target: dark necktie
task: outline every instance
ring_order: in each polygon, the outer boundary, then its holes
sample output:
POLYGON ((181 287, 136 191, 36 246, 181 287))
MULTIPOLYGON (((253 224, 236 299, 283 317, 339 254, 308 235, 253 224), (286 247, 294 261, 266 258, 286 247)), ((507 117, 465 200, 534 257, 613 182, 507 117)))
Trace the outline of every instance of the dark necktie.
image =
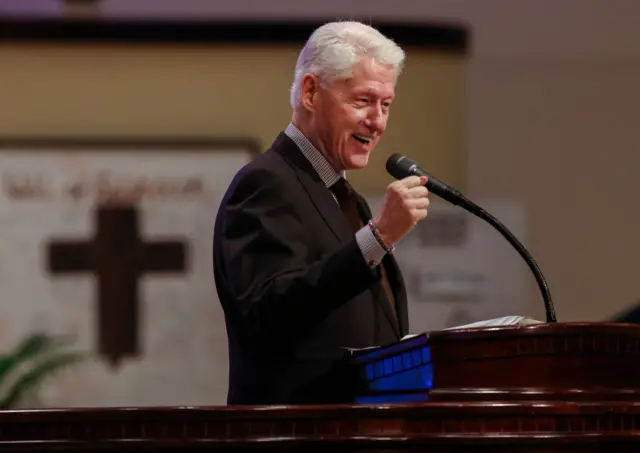
MULTIPOLYGON (((364 226, 364 221, 360 214, 358 207, 359 200, 354 189, 344 178, 341 178, 329 188, 335 196, 341 209, 351 226, 354 233, 364 226)), ((395 314, 395 299, 389 283, 385 267, 382 263, 379 267, 381 274, 381 283, 385 292, 390 305, 395 314)))

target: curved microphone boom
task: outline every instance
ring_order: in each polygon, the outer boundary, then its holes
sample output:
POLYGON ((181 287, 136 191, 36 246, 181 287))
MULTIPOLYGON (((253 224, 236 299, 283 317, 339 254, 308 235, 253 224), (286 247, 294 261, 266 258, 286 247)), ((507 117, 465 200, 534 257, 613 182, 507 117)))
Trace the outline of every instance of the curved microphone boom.
POLYGON ((428 179, 425 185, 430 192, 453 204, 461 207, 485 221, 498 230, 517 251, 527 264, 534 275, 544 300, 547 322, 556 322, 555 310, 548 285, 539 267, 531 255, 515 236, 499 221, 493 216, 467 198, 457 190, 440 181, 426 172, 414 161, 405 156, 398 154, 394 154, 386 161, 386 169, 389 174, 398 180, 414 175, 427 177, 428 179))

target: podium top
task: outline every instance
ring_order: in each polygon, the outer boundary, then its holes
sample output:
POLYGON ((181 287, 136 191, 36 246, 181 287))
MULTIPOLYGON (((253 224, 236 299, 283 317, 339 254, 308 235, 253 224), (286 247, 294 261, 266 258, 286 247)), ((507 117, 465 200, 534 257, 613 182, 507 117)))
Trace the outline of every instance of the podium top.
POLYGON ((608 322, 577 322, 555 323, 543 323, 509 326, 496 326, 462 329, 449 329, 425 333, 435 338, 444 337, 468 338, 470 337, 477 338, 486 338, 498 336, 547 335, 565 335, 591 333, 601 333, 635 335, 640 336, 640 325, 608 322))
MULTIPOLYGON (((423 346, 432 346, 432 355, 435 348, 446 348, 446 351, 441 351, 449 361, 458 356, 457 351, 464 347, 464 357, 471 360, 474 348, 482 348, 483 352, 477 351, 481 356, 486 357, 486 348, 490 345, 494 355, 511 355, 515 353, 551 353, 588 351, 617 353, 621 352, 640 353, 640 325, 619 323, 574 322, 572 323, 544 323, 524 325, 460 328, 425 332, 389 345, 373 348, 351 351, 353 363, 390 356, 423 346)), ((439 354, 430 356, 432 360, 445 357, 439 354)))

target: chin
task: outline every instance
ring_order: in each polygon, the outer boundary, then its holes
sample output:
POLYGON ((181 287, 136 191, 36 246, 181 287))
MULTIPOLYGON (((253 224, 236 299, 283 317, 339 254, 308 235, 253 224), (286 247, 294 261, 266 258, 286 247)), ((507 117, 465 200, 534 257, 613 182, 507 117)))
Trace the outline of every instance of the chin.
POLYGON ((364 168, 368 165, 369 159, 369 153, 365 154, 361 154, 357 155, 352 155, 348 161, 348 170, 355 170, 364 168))

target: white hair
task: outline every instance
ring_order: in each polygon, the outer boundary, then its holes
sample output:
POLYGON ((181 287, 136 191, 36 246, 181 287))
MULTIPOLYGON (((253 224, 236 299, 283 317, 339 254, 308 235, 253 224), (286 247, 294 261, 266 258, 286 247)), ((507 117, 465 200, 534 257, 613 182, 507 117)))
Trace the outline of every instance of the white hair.
POLYGON ((300 101, 300 92, 302 80, 305 74, 315 74, 323 86, 329 86, 331 82, 339 78, 348 78, 351 74, 352 68, 362 58, 368 56, 373 58, 380 64, 393 66, 396 78, 401 74, 404 65, 405 53, 394 41, 388 38, 374 28, 363 23, 352 21, 339 21, 325 24, 316 29, 312 34, 298 56, 293 82, 290 91, 290 103, 292 108, 296 109, 300 101))

